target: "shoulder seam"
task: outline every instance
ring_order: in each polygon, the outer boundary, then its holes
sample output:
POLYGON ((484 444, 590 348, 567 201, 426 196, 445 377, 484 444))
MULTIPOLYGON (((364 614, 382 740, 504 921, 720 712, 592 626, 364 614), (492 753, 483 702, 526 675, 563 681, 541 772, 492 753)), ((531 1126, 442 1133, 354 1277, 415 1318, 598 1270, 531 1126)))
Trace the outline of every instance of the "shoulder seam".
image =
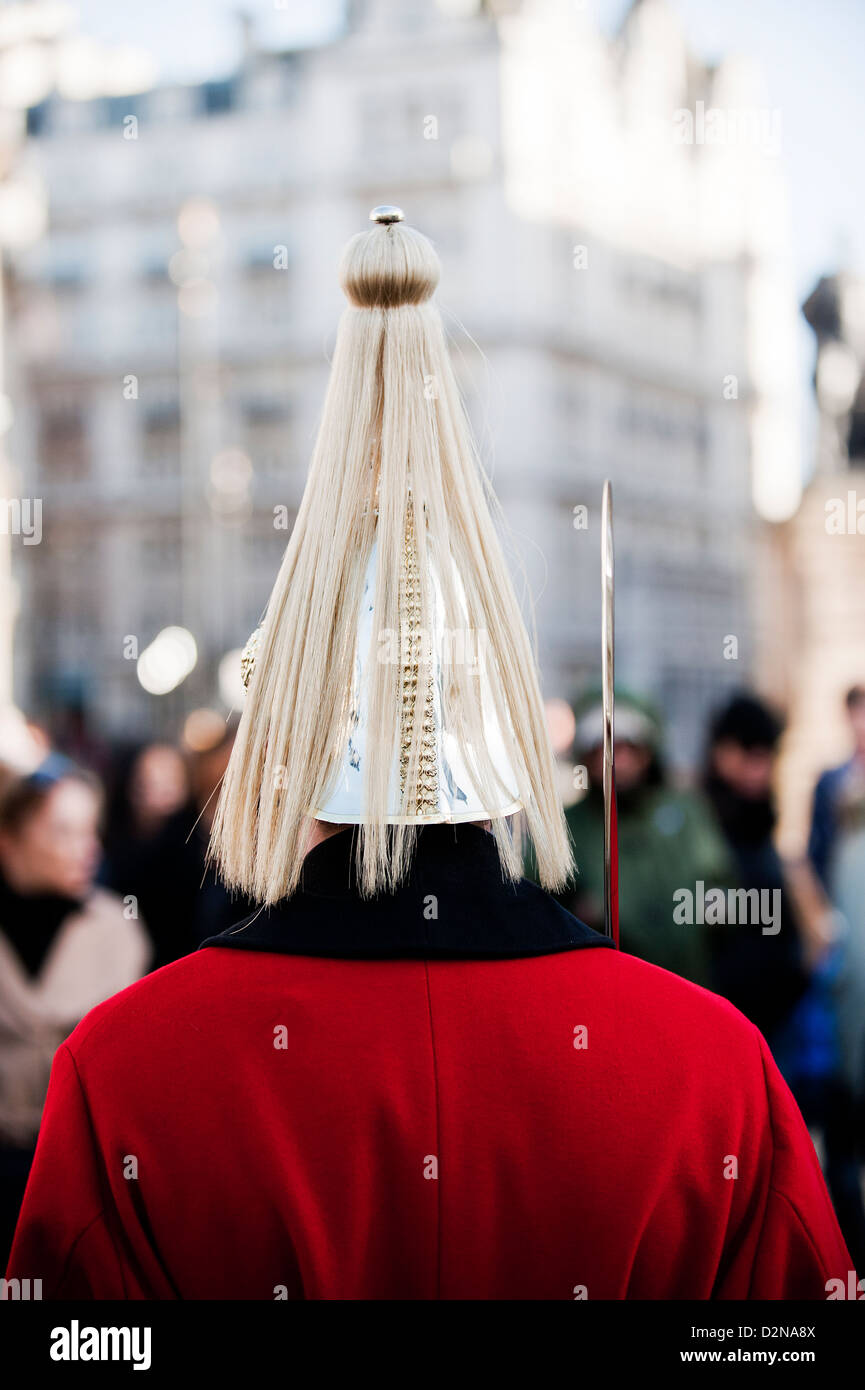
MULTIPOLYGON (((768 1046, 755 1026, 766 1095, 768 1117, 772 1144, 772 1161, 769 1181, 760 1229, 759 1244, 766 1221, 770 1199, 773 1195, 784 1201, 794 1215, 798 1224, 808 1243, 823 1274, 827 1275, 828 1271, 802 1214, 789 1194, 775 1184, 774 1178, 777 1154, 774 1117, 768 1079, 766 1072, 766 1060, 764 1048, 768 1046)), ((749 1284, 749 1297, 755 1271, 753 1265, 749 1284)))
POLYGON ((100 1220, 104 1220, 104 1208, 100 1208, 94 1217, 81 1228, 71 1243, 57 1285, 58 1294, 62 1289, 68 1273, 71 1261, 76 1249, 85 1236, 100 1220))
POLYGON ((761 1065, 767 1117, 772 1149, 772 1154, 769 1179, 761 1216, 758 1236, 750 1271, 747 1298, 751 1298, 753 1283, 756 1273, 758 1254, 767 1220, 770 1196, 773 1190, 773 1181, 776 1164, 776 1146, 775 1125, 761 1036, 755 1025, 751 1024, 761 1065))
POLYGON ((770 1185, 769 1194, 777 1197, 786 1203, 795 1217, 799 1227, 805 1238, 823 1274, 828 1276, 828 1269, 824 1262, 819 1250, 812 1238, 810 1231, 797 1207, 789 1196, 782 1189, 770 1185))
MULTIPOLYGON (((68 1255, 63 1277, 65 1278, 69 1262, 78 1243, 85 1234, 98 1220, 102 1219, 115 1257, 125 1300, 129 1297, 123 1267, 110 1225, 106 1218, 105 1205, 104 1201, 97 1214, 79 1234, 73 1242, 68 1255)), ((78 1068, 75 1056, 68 1044, 63 1042, 62 1048, 68 1055, 79 1089, 82 1107, 86 1118, 92 1148, 95 1153, 100 1153, 87 1095, 78 1068)), ((97 1170, 98 1181, 104 1197, 104 1189, 105 1178, 101 1171, 97 1170)))
POLYGON ((116 993, 96 1004, 86 1013, 69 1035, 65 1042, 74 1041, 79 1048, 89 1045, 95 1033, 115 1016, 118 1010, 123 1010, 129 1007, 128 995, 133 991, 141 991, 141 987, 150 988, 155 977, 165 971, 172 971, 189 961, 197 961, 200 967, 201 962, 197 950, 168 964, 159 970, 146 973, 116 993))

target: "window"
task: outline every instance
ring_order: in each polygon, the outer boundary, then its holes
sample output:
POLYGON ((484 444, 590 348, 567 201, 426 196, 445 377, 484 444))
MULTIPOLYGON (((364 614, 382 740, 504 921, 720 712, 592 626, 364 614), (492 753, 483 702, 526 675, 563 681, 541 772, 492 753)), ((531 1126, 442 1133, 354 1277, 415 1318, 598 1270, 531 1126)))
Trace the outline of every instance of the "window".
POLYGON ((161 527, 158 531, 147 532, 140 539, 141 570, 151 579, 156 578, 172 579, 180 567, 181 550, 179 533, 176 523, 161 527))
POLYGON ((180 413, 178 403, 168 403, 152 410, 145 417, 141 452, 142 472, 151 477, 169 477, 179 473, 180 437, 180 413))
POLYGON ((230 80, 204 82, 200 88, 200 95, 201 109, 205 115, 210 116, 229 111, 236 105, 236 91, 234 82, 230 80))
POLYGON ((42 418, 40 428, 40 452, 41 466, 45 476, 60 481, 73 481, 82 479, 87 476, 89 469, 89 447, 83 414, 78 407, 59 407, 49 409, 42 418))
POLYGON ((43 101, 38 105, 28 108, 26 115, 26 132, 28 136, 37 137, 43 134, 48 130, 50 125, 49 114, 49 101, 43 101))

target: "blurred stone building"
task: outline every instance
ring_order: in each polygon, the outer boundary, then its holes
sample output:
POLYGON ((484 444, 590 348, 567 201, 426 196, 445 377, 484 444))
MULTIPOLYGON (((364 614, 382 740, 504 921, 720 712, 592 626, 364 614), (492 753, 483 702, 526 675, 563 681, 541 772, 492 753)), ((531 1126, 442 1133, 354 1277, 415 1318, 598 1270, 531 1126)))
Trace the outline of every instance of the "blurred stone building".
POLYGON ((584 7, 565 0, 371 0, 349 6, 345 32, 313 51, 259 52, 247 26, 243 60, 229 79, 77 102, 51 98, 28 113, 32 160, 48 187, 50 232, 15 262, 12 317, 19 404, 13 442, 26 493, 43 498, 44 543, 21 555, 22 613, 17 642, 17 699, 29 711, 79 707, 106 733, 171 729, 186 708, 214 700, 218 662, 259 620, 303 485, 342 297, 334 273, 341 247, 378 202, 396 202, 437 244, 445 267, 440 294, 473 420, 533 596, 546 693, 568 696, 599 674, 599 503, 603 477, 613 477, 616 501, 618 670, 622 680, 658 697, 669 717, 675 760, 693 761, 707 707, 754 670, 751 584, 761 516, 779 519, 795 509, 800 472, 796 430, 786 209, 777 160, 779 131, 753 74, 739 60, 708 69, 694 59, 665 0, 637 0, 616 37, 602 37, 584 7), (140 687, 133 655, 170 624, 187 626, 197 641, 199 664, 175 693, 156 697, 140 687))

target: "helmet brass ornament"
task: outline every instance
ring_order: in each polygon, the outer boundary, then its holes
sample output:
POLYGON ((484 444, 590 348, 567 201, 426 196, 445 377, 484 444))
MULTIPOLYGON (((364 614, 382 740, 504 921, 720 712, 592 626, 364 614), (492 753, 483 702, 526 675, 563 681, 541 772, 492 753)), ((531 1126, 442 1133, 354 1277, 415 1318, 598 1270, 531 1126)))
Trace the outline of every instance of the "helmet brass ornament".
POLYGON ((380 205, 372 209, 369 215, 369 220, 384 225, 389 225, 404 221, 404 214, 401 208, 394 205, 380 205))
POLYGON ((442 270, 434 245, 392 204, 381 204, 344 248, 338 279, 348 302, 340 319, 325 402, 297 517, 260 626, 242 653, 247 698, 214 817, 210 855, 226 883, 267 904, 292 895, 300 881, 313 820, 357 826, 355 860, 363 896, 392 891, 409 873, 419 826, 468 822, 486 824, 495 840, 503 876, 513 882, 521 876, 523 823, 534 844, 540 883, 555 892, 568 882, 573 863, 543 708, 535 655, 495 525, 499 512, 464 410, 435 293, 442 270))

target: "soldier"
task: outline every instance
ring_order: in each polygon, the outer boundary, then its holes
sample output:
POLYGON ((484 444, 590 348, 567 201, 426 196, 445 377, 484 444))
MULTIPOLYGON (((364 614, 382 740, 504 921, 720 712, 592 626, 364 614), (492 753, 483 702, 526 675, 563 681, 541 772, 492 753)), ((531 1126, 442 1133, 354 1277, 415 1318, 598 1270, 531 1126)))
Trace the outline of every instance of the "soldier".
POLYGON ((221 1299, 614 1299, 825 1298, 829 1279, 846 1281, 851 1267, 806 1129, 757 1029, 724 1000, 617 949, 553 900, 572 869, 532 652, 506 568, 432 296, 440 273, 433 246, 388 206, 347 247, 340 275, 347 299, 307 487, 263 623, 247 653, 248 696, 214 824, 212 852, 227 882, 262 904, 248 919, 92 1011, 57 1053, 40 1142, 12 1253, 10 1277, 41 1277, 44 1298, 221 1299), (532 837, 541 887, 520 879, 519 817, 532 837))

